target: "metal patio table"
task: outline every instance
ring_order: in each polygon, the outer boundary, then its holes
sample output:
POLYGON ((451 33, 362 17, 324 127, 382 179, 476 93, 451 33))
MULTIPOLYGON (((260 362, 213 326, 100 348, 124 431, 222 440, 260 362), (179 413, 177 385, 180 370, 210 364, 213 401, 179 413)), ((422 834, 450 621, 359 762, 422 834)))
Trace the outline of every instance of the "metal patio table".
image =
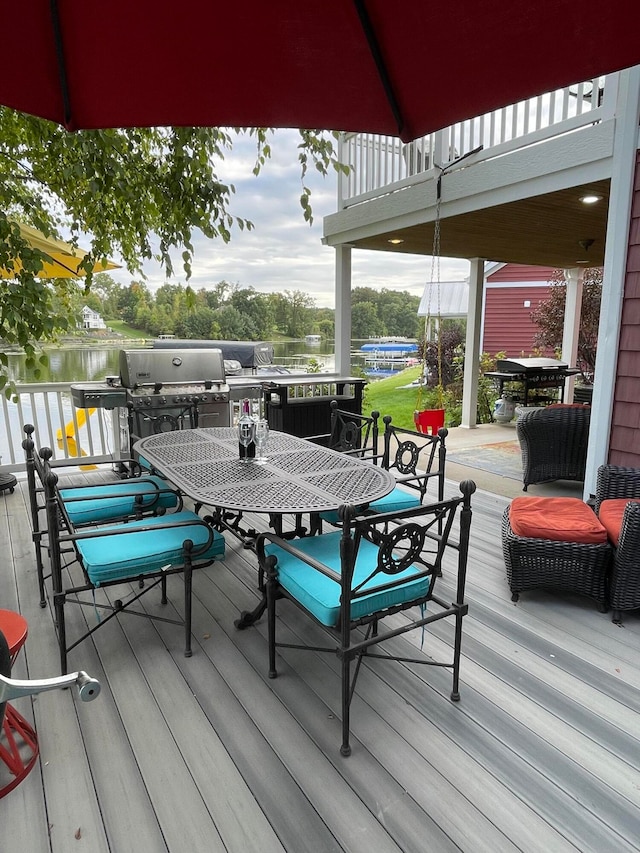
MULTIPOLYGON (((343 504, 365 505, 386 495, 395 487, 395 478, 386 470, 367 461, 341 453, 289 434, 271 430, 266 449, 267 462, 261 463, 240 461, 237 430, 231 426, 170 431, 143 438, 134 444, 134 450, 197 504, 215 508, 217 525, 242 537, 247 545, 255 531, 244 531, 239 524, 244 512, 269 514, 276 529, 281 528, 281 517, 291 514, 299 518, 304 514, 335 510, 343 504)), ((242 614, 238 628, 251 624, 264 612, 264 600, 252 614, 242 614)), ((299 521, 295 532, 300 533, 299 521)))

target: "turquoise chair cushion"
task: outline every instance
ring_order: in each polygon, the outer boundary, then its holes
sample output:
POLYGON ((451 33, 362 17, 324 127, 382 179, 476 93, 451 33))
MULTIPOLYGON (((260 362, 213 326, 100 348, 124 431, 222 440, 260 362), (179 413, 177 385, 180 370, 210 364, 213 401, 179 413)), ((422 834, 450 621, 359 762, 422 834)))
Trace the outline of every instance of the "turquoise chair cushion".
MULTIPOLYGON (((418 493, 405 489, 400 486, 396 486, 389 494, 377 500, 370 503, 367 508, 367 512, 383 513, 388 512, 397 512, 406 509, 417 508, 421 506, 420 498, 418 493)), ((321 518, 331 524, 335 525, 339 524, 339 520, 337 511, 329 511, 320 513, 321 518)))
MULTIPOLYGON (((101 528, 101 531, 114 530, 112 535, 77 540, 77 547, 89 578, 94 585, 121 579, 128 579, 156 572, 166 567, 183 565, 183 542, 190 538, 196 547, 205 543, 208 537, 208 531, 200 518, 194 512, 186 510, 166 517, 153 517, 101 528), (131 533, 122 532, 148 526, 161 528, 147 532, 131 533), (194 525, 174 526, 180 521, 193 521, 194 525)), ((194 558, 199 562, 224 557, 225 539, 215 530, 213 541, 205 553, 194 558)))
MULTIPOLYGON (((322 624, 334 628, 339 623, 341 586, 317 571, 297 557, 272 543, 265 548, 266 553, 277 557, 278 580, 281 586, 322 624)), ((412 566, 395 575, 379 575, 367 582, 364 588, 378 586, 386 582, 406 581, 391 589, 372 593, 352 602, 351 618, 356 619, 417 598, 428 593, 430 586, 430 576, 415 578, 420 569, 412 566)), ((341 531, 295 540, 295 548, 341 574, 340 548, 341 531)), ((377 564, 379 547, 361 538, 352 582, 356 586, 370 574, 377 564)))
POLYGON ((369 504, 368 511, 377 513, 396 512, 407 509, 418 508, 421 506, 420 494, 414 490, 408 489, 401 486, 397 486, 389 494, 369 504))
POLYGON ((141 478, 134 478, 121 482, 83 488, 61 489, 60 495, 73 525, 102 522, 135 515, 136 509, 136 496, 142 496, 142 508, 148 508, 152 505, 167 508, 175 507, 179 501, 175 492, 169 491, 170 487, 164 480, 155 476, 146 476, 141 478))

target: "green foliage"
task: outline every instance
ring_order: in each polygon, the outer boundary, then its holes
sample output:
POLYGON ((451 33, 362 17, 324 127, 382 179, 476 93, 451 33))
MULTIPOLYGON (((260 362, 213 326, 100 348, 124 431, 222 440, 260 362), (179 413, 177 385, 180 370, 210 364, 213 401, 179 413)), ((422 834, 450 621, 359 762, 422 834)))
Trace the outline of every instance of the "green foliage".
POLYGON ((387 335, 413 338, 418 337, 421 324, 417 314, 420 298, 405 291, 399 291, 386 288, 379 290, 367 287, 353 289, 352 296, 352 337, 357 338, 366 338, 387 335))
MULTIPOLYGON (((170 276, 173 272, 171 251, 179 250, 186 279, 190 277, 193 252, 192 235, 195 228, 209 238, 230 241, 233 229, 252 230, 252 222, 232 215, 228 208, 235 188, 218 178, 218 168, 234 141, 229 131, 218 128, 137 128, 69 133, 54 124, 0 106, 0 269, 15 273, 15 281, 0 282, 0 339, 25 348, 29 368, 35 360, 34 341, 50 340, 73 324, 73 316, 56 310, 53 297, 56 293, 59 306, 65 304, 69 281, 44 283, 38 279, 44 256, 29 247, 7 217, 29 223, 48 236, 58 236, 62 226, 70 231, 72 244, 89 241, 89 252, 81 265, 89 288, 95 261, 118 255, 132 274, 142 277, 144 261, 155 257, 170 276)), ((324 175, 330 168, 343 169, 334 156, 334 134, 302 130, 299 152, 302 187, 302 207, 305 218, 312 221, 308 190, 303 183, 310 162, 324 175)), ((126 322, 158 323, 141 290, 125 305, 118 305, 126 322)), ((235 128, 255 138, 256 146, 256 175, 271 155, 269 129, 235 128)), ((0 356, 0 375, 5 374, 6 359, 0 356)))
POLYGON ((119 320, 110 320, 109 325, 113 332, 126 338, 135 339, 144 339, 145 337, 141 331, 130 326, 123 321, 119 320))
POLYGON ((394 376, 368 383, 365 389, 363 404, 363 412, 367 413, 373 410, 378 410, 382 416, 389 415, 397 426, 414 429, 413 413, 417 404, 418 386, 403 387, 418 379, 420 374, 420 367, 411 367, 394 376))
MULTIPOLYGON (((602 269, 598 268, 585 269, 576 365, 581 371, 583 380, 592 383, 594 374, 598 336, 598 329, 602 289, 602 269)), ((531 315, 533 322, 538 326, 539 330, 534 339, 536 346, 560 351, 562 344, 566 295, 566 285, 562 273, 558 271, 552 281, 548 299, 540 303, 531 315)))

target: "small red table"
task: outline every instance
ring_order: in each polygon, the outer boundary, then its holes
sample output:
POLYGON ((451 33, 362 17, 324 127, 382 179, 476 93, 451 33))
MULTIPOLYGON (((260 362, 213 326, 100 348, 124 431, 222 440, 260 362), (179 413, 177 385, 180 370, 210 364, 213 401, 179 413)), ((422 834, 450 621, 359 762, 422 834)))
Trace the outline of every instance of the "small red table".
MULTIPOLYGON (((0 738, 0 759, 9 769, 13 778, 0 789, 0 799, 19 784, 33 768, 39 752, 36 732, 28 721, 7 702, 0 738)), ((28 624, 21 615, 13 611, 0 609, 0 630, 6 638, 12 663, 25 642, 28 634, 28 624)))

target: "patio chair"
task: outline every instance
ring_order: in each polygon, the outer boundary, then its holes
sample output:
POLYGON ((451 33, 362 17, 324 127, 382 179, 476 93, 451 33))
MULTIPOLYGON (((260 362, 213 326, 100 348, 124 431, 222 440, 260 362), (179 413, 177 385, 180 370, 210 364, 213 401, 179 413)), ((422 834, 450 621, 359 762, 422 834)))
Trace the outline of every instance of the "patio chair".
MULTIPOLYGON (((435 436, 392 425, 392 416, 384 416, 384 448, 382 456, 382 466, 393 473, 399 483, 389 494, 372 502, 366 507, 360 507, 360 511, 371 513, 387 513, 420 507, 424 500, 431 479, 437 481, 435 500, 442 501, 444 497, 444 482, 446 455, 445 440, 449 430, 441 428, 435 436)), ((319 533, 322 529, 322 522, 326 521, 335 526, 340 524, 338 511, 322 512, 312 519, 311 533, 319 533)))
POLYGON ((527 491, 528 485, 558 480, 585 481, 587 447, 590 422, 590 407, 577 404, 556 404, 540 409, 535 408, 522 411, 516 422, 516 433, 521 447, 523 472, 523 490, 527 491))
MULTIPOLYGON (((132 461, 129 467, 131 477, 121 482, 98 484, 87 486, 69 486, 59 489, 59 498, 66 508, 62 521, 68 518, 75 528, 98 523, 123 521, 151 516, 163 515, 169 509, 179 512, 184 506, 179 492, 165 480, 156 475, 146 475, 141 466, 132 461)), ((46 531, 41 524, 41 517, 44 513, 43 459, 49 467, 57 470, 77 466, 77 461, 64 460, 52 461, 52 449, 46 448, 44 457, 37 453, 33 439, 34 427, 28 423, 24 428, 26 436, 22 443, 25 454, 33 539, 36 551, 36 563, 41 607, 45 606, 45 580, 42 550, 46 540, 46 531)))
POLYGON ((378 452, 379 421, 380 413, 374 409, 369 416, 340 409, 338 401, 332 400, 330 404, 331 412, 331 432, 329 442, 329 447, 340 452, 346 452, 361 458, 370 459, 375 465, 381 457, 378 452))
POLYGON ((164 516, 149 517, 113 524, 76 528, 70 518, 57 486, 58 477, 48 464, 50 449, 42 447, 40 454, 43 461, 43 477, 54 612, 62 673, 67 672, 67 653, 117 615, 127 610, 149 591, 160 584, 162 605, 167 603, 167 576, 182 573, 184 581, 184 616, 175 620, 136 609, 130 612, 162 621, 185 626, 185 656, 191 656, 191 617, 192 571, 224 558, 225 538, 195 512, 184 510, 164 516), (65 621, 65 605, 71 603, 88 606, 95 612, 102 609, 108 613, 72 642, 68 642, 65 621), (127 598, 97 603, 95 590, 128 583, 137 585, 137 591, 131 588, 127 598), (77 562, 83 577, 77 582, 63 570, 77 562), (92 597, 86 600, 81 597, 84 592, 92 592, 92 597))
POLYGON ((35 764, 39 751, 37 733, 24 717, 8 702, 12 699, 35 695, 49 690, 65 688, 74 685, 78 686, 80 699, 85 702, 94 700, 100 693, 100 683, 82 671, 54 678, 23 680, 18 680, 10 678, 13 661, 26 639, 26 620, 19 614, 12 611, 0 610, 0 761, 9 769, 10 780, 0 787, 0 798, 4 797, 26 777, 35 764))
POLYGON ((369 458, 377 464, 382 455, 378 453, 379 419, 380 415, 379 411, 372 411, 370 415, 366 415, 339 408, 339 402, 335 399, 330 401, 330 432, 322 434, 306 436, 307 440, 324 445, 339 452, 350 453, 362 458, 369 458))
POLYGON ((609 585, 609 602, 612 609, 612 621, 618 624, 622 623, 622 612, 640 608, 640 469, 611 465, 603 465, 598 468, 594 509, 606 529, 609 541, 614 550, 613 561, 609 585))
POLYGON ((354 507, 344 506, 339 510, 343 529, 325 534, 292 541, 265 532, 257 538, 257 552, 260 568, 267 576, 269 678, 277 677, 276 648, 281 647, 333 653, 341 662, 342 756, 350 755, 350 707, 363 658, 375 658, 447 667, 452 670, 451 700, 459 701, 459 673, 463 617, 467 611, 464 595, 471 515, 470 498, 476 487, 471 480, 460 485, 462 496, 399 513, 355 516, 354 507), (398 636, 451 616, 455 625, 452 659, 438 662, 431 657, 407 658, 407 649, 394 641, 398 636), (331 635, 330 645, 319 647, 311 635, 309 643, 293 644, 276 642, 277 600, 288 598, 331 635), (449 594, 436 596, 435 586, 447 547, 457 551, 457 582, 454 602, 449 594), (460 506, 459 539, 455 543, 450 537, 453 521, 460 506), (382 620, 399 612, 404 612, 403 621, 385 628, 382 620), (375 647, 386 641, 386 653, 376 652, 375 647))
MULTIPOLYGON (((379 421, 380 413, 376 410, 372 411, 370 415, 364 415, 341 409, 337 400, 332 400, 330 404, 331 414, 331 432, 327 435, 310 437, 310 441, 323 441, 331 449, 367 460, 377 465, 382 463, 383 455, 379 450, 379 421)), ((322 530, 322 519, 332 524, 338 524, 337 511, 319 514, 315 513, 310 514, 309 530, 310 534, 314 535, 322 530)), ((298 521, 296 528, 300 534, 306 531, 298 521)))
POLYGON ((383 467, 395 474, 398 484, 391 493, 369 505, 369 512, 390 512, 419 506, 424 502, 431 480, 435 481, 436 500, 442 501, 444 497, 444 489, 446 454, 446 438, 449 430, 441 427, 436 434, 427 434, 393 425, 391 416, 386 415, 383 419, 385 425, 383 467))

